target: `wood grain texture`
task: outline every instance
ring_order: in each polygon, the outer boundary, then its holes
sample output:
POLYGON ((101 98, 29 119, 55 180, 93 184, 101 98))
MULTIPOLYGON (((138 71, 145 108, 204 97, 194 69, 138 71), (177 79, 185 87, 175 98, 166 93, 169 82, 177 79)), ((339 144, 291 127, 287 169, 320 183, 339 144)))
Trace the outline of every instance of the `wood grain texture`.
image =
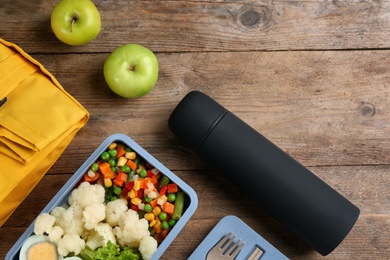
POLYGON ((129 42, 136 42, 147 46, 157 52, 229 51, 295 50, 388 48, 390 27, 388 14, 390 6, 389 1, 320 1, 270 1, 264 0, 226 1, 132 1, 98 0, 94 1, 101 13, 102 25, 102 33, 87 47, 70 47, 60 43, 50 31, 50 15, 56 1, 22 1, 2 0, 2 7, 0 11, 0 35, 22 45, 30 53, 75 52, 110 52, 119 45, 129 42), (14 33, 14 28, 18 28, 18 34, 14 33))
MULTIPOLYGON (((170 113, 174 107, 187 92, 195 89, 205 92, 305 165, 332 165, 387 164, 390 159, 390 142, 387 137, 390 130, 390 102, 387 82, 390 82, 390 51, 358 51, 348 52, 332 51, 298 52, 224 53, 207 53, 157 54, 160 64, 160 74, 158 84, 147 97, 139 100, 125 100, 115 96, 107 87, 102 74, 103 63, 107 55, 95 54, 77 55, 33 55, 49 69, 73 96, 77 98, 91 113, 92 117, 85 130, 92 129, 99 131, 99 135, 94 136, 96 145, 101 141, 102 137, 119 130, 133 136, 145 146, 149 143, 168 144, 154 139, 162 138, 174 139, 167 128, 166 123, 170 113), (145 119, 145 106, 149 112, 145 119)), ((176 146, 175 140, 171 140, 175 143, 167 143, 176 146)), ((168 151, 175 151, 170 146, 168 151)))
POLYGON ((89 44, 77 47, 67 46, 56 39, 50 28, 50 14, 57 1, 42 0, 36 1, 0 0, 0 37, 19 45, 47 68, 58 80, 92 115, 89 121, 38 185, 0 229, 0 259, 4 258, 9 249, 49 201, 105 138, 114 133, 127 134, 197 191, 200 202, 197 211, 161 259, 186 259, 221 218, 227 215, 235 215, 239 217, 291 259, 324 259, 309 248, 241 191, 177 140, 169 130, 167 124, 168 117, 178 102, 191 90, 200 90, 212 97, 297 160, 360 208, 361 214, 355 226, 343 242, 326 259, 388 259, 390 255, 390 137, 390 50, 390 1, 265 1, 267 0, 165 1, 93 0, 102 15, 102 30, 99 36, 89 44), (116 47, 129 42, 135 42, 148 47, 156 53, 160 66, 159 79, 155 88, 143 98, 132 100, 120 98, 109 90, 104 80, 102 69, 105 60, 116 47))

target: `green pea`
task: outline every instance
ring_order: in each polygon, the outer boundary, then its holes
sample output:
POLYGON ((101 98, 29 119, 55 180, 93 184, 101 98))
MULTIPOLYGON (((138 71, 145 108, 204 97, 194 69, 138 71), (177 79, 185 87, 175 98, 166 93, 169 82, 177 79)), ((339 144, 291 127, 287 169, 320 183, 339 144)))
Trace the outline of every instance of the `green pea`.
POLYGON ((113 149, 109 150, 108 151, 109 155, 112 157, 116 157, 117 153, 117 150, 113 149))
POLYGON ((139 176, 142 178, 146 177, 147 175, 147 171, 144 169, 143 169, 139 172, 139 176))
POLYGON ((145 197, 145 202, 150 203, 153 199, 149 197, 145 197))
POLYGON ((112 166, 111 169, 112 172, 116 172, 117 170, 115 166, 112 166))
POLYGON ((146 212, 150 212, 154 209, 152 207, 149 203, 144 206, 144 211, 146 212))
POLYGON ((172 219, 171 218, 168 222, 169 226, 173 227, 176 223, 176 220, 172 219))
POLYGON ((174 193, 169 193, 167 196, 168 201, 173 202, 176 200, 176 194, 174 193))
POLYGON ((125 150, 127 152, 132 152, 132 149, 130 147, 126 147, 125 150))
POLYGON ((122 190, 119 186, 115 186, 113 190, 113 193, 117 195, 119 195, 122 191, 122 190))
POLYGON ((128 173, 132 170, 131 169, 128 165, 124 165, 122 168, 122 171, 126 173, 128 173))
POLYGON ((93 165, 92 163, 91 170, 94 172, 98 171, 99 167, 99 164, 95 163, 93 165))
POLYGON ((101 155, 101 159, 104 161, 106 161, 110 158, 110 154, 107 152, 103 152, 101 155))
POLYGON ((162 211, 159 215, 159 217, 161 221, 165 221, 167 218, 167 213, 163 212, 162 211))
POLYGON ((161 223, 161 227, 164 229, 168 229, 169 227, 169 223, 166 221, 162 221, 161 223))
POLYGON ((109 159, 108 162, 111 167, 117 166, 116 165, 116 161, 113 159, 109 159))
POLYGON ((116 196, 112 196, 111 199, 111 201, 117 200, 119 198, 116 196))

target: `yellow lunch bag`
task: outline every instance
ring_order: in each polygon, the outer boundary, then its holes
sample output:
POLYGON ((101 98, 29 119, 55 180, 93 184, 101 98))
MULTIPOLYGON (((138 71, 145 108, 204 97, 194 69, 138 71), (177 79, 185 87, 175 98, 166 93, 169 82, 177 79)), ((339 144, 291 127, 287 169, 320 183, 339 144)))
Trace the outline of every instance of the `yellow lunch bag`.
POLYGON ((76 100, 70 94, 66 92, 60 84, 41 64, 26 53, 19 47, 0 38, 0 227, 27 196, 64 151, 75 135, 86 123, 89 117, 88 111, 76 100))

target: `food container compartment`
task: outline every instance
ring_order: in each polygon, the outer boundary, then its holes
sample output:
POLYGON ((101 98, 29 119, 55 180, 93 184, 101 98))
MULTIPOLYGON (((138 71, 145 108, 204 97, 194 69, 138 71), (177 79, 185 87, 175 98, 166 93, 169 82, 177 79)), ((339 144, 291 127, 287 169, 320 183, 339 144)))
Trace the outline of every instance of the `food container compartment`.
MULTIPOLYGON (((182 180, 167 168, 129 137, 122 134, 114 134, 107 138, 92 154, 81 166, 53 198, 42 211, 41 213, 49 212, 56 207, 66 204, 69 196, 74 188, 83 177, 93 163, 97 161, 102 152, 104 152, 112 142, 122 143, 128 146, 152 166, 158 169, 161 173, 169 178, 173 182, 177 184, 182 191, 186 194, 189 199, 189 203, 182 216, 175 225, 164 240, 158 247, 152 258, 153 259, 159 259, 194 213, 198 204, 198 199, 194 190, 182 180)), ((35 220, 21 236, 6 255, 6 260, 18 260, 21 247, 27 238, 33 234, 35 220)))

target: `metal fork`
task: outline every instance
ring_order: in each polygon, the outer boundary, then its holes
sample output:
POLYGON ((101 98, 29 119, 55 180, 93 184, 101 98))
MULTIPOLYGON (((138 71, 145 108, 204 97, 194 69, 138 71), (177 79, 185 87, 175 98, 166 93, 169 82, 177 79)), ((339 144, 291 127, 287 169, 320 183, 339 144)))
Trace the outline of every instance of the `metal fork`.
POLYGON ((207 255, 206 260, 212 260, 235 259, 235 258, 241 250, 241 248, 246 244, 240 239, 238 239, 235 243, 234 240, 237 237, 231 231, 230 233, 223 237, 220 242, 219 242, 211 249, 207 255))

